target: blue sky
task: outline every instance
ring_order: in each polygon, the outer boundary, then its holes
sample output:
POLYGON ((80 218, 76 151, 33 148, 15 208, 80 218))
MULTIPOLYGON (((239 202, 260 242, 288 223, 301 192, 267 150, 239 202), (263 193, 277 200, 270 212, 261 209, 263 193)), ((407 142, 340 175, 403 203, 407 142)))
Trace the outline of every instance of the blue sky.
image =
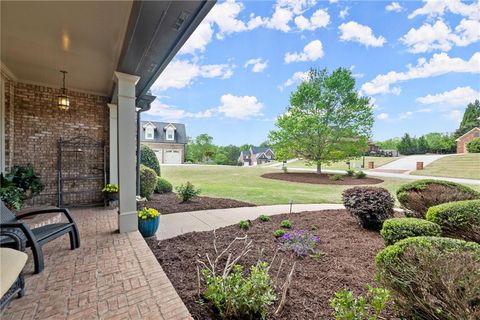
POLYGON ((338 67, 352 68, 360 94, 371 97, 375 116, 373 139, 380 140, 402 135, 406 132, 416 135, 432 132, 452 132, 457 128, 466 104, 480 97, 480 3, 456 0, 412 1, 318 1, 313 0, 239 1, 219 1, 153 86, 152 91, 157 97, 150 111, 143 116, 144 120, 185 122, 188 135, 194 137, 201 133, 209 133, 219 145, 252 143, 258 144, 267 139, 268 132, 275 128, 275 118, 288 107, 290 94, 300 82, 310 67, 317 67, 332 70, 338 67))

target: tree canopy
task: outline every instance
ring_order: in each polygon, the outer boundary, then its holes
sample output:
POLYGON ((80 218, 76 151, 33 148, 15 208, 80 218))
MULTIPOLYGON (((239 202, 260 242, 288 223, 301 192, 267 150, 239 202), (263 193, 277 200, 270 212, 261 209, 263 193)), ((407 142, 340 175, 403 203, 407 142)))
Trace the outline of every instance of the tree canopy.
POLYGON ((300 157, 317 165, 317 173, 321 173, 321 164, 357 157, 366 151, 368 141, 374 121, 372 109, 368 97, 360 97, 355 86, 355 80, 350 71, 344 68, 339 68, 329 74, 327 70, 311 69, 307 79, 299 85, 297 89, 291 94, 290 105, 285 113, 277 118, 276 125, 279 129, 270 132, 269 139, 275 149, 277 159, 283 160, 294 157, 300 157))
POLYGON ((473 103, 469 103, 464 113, 463 118, 458 128, 455 133, 455 137, 459 138, 458 137, 464 134, 474 128, 480 126, 480 101, 476 99, 473 103))

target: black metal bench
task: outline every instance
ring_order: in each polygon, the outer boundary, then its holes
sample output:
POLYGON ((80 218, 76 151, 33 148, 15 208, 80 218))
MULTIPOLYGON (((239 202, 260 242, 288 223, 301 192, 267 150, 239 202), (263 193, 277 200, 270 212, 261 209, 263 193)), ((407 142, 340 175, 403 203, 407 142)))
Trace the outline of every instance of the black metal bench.
MULTIPOLYGON (((67 208, 55 208, 33 211, 17 216, 13 213, 4 205, 3 201, 0 201, 0 230, 18 229, 21 230, 25 238, 27 247, 31 247, 34 260, 35 269, 35 273, 40 273, 44 268, 44 262, 42 246, 47 243, 67 233, 69 234, 71 251, 80 247, 80 236, 75 222, 67 208), (34 229, 30 229, 27 224, 21 221, 21 219, 37 215, 56 212, 63 213, 69 222, 63 223, 55 223, 42 226, 34 229)), ((10 238, 4 237, 0 237, 0 247, 11 247, 13 242, 10 238)))

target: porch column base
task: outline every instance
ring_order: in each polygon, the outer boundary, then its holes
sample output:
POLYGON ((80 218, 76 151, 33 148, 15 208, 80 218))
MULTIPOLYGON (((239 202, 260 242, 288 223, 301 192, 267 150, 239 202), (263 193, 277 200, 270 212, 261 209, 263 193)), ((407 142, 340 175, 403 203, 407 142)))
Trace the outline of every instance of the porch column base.
POLYGON ((119 232, 121 233, 132 232, 137 230, 138 228, 138 223, 137 212, 123 212, 118 215, 118 220, 119 232))

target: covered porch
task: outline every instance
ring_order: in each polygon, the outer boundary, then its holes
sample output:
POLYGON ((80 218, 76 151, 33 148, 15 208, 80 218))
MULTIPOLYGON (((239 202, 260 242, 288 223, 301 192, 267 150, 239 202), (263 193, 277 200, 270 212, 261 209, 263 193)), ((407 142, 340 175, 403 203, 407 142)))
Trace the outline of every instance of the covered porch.
POLYGON ((32 164, 46 187, 41 194, 33 199, 31 205, 52 205, 70 207, 100 203, 103 198, 101 190, 106 183, 119 184, 118 229, 122 232, 137 231, 136 202, 137 186, 137 122, 141 112, 149 109, 155 98, 149 90, 168 64, 214 5, 214 1, 29 1, 23 2, 3 1, 1 5, 0 159, 0 172, 9 172, 13 166, 32 164), (59 106, 60 97, 66 95, 68 102, 66 106, 59 106), (62 85, 62 71, 66 78, 62 85))

